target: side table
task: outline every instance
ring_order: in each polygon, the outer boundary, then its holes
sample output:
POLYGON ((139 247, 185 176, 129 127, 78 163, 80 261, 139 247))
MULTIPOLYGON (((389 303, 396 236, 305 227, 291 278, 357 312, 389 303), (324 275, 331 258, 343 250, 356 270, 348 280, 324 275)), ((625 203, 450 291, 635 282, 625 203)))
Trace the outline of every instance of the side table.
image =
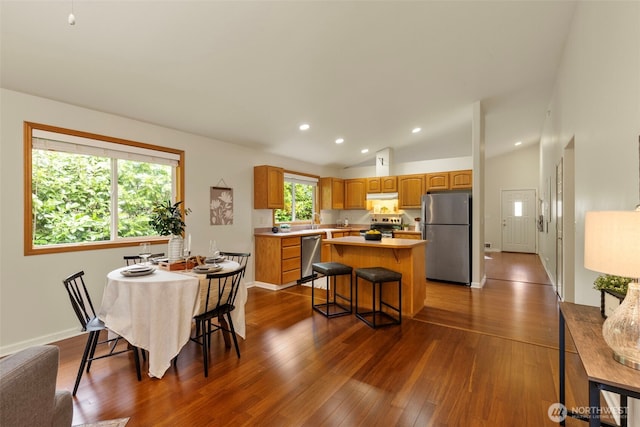
MULTIPOLYGON (((581 361, 587 375, 589 385, 589 412, 587 416, 568 411, 568 416, 590 422, 589 427, 594 427, 607 424, 600 422, 600 391, 605 390, 620 394, 620 406, 626 408, 625 412, 621 418, 621 426, 627 426, 626 416, 628 412, 627 403, 627 397, 640 398, 640 370, 636 370, 616 362, 613 358, 612 351, 607 345, 602 336, 602 325, 604 321, 598 307, 585 306, 566 302, 561 302, 560 306, 559 327, 559 399, 561 404, 565 406, 565 325, 572 338, 581 361)), ((559 425, 565 425, 565 421, 561 421, 559 425)))

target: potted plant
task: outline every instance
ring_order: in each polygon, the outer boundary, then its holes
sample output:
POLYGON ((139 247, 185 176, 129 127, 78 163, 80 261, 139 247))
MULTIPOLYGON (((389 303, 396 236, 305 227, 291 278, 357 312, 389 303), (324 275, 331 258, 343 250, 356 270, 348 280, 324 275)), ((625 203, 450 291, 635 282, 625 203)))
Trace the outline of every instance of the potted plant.
POLYGON ((627 293, 628 285, 633 279, 618 276, 605 274, 606 275, 600 275, 594 282, 594 289, 601 291, 601 315, 606 318, 624 299, 627 293))
POLYGON ((181 209, 182 200, 173 204, 168 200, 159 203, 153 206, 151 218, 149 223, 159 235, 166 236, 170 236, 168 248, 168 254, 169 262, 173 262, 182 259, 184 244, 182 235, 186 225, 183 219, 183 211, 185 216, 192 211, 189 209, 181 209))

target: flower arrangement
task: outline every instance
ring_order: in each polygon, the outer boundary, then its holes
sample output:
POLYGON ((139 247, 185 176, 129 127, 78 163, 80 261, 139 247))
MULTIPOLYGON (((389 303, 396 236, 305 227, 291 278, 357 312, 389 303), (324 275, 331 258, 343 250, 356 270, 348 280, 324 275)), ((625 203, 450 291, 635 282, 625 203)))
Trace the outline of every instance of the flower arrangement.
POLYGON ((607 290, 615 292, 624 295, 626 295, 629 283, 633 281, 631 278, 627 278, 618 276, 605 274, 598 277, 594 282, 594 289, 599 290, 607 290))
MULTIPOLYGON (((152 208, 152 214, 149 223, 161 236, 174 235, 182 235, 186 225, 182 218, 182 211, 180 206, 183 202, 179 201, 172 205, 168 199, 167 201, 159 203, 152 208)), ((192 211, 189 209, 184 209, 184 215, 186 215, 192 211)))

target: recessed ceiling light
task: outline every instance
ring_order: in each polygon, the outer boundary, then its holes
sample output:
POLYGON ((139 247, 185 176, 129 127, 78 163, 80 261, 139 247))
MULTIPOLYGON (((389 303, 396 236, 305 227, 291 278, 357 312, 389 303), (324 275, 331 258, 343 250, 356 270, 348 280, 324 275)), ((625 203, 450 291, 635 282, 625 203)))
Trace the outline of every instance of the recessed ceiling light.
POLYGON ((344 139, 342 138, 337 138, 335 141, 336 144, 342 144, 344 141, 344 139))
POLYGON ((416 127, 412 129, 412 133, 415 133, 413 134, 420 132, 421 130, 421 128, 420 127, 416 127))
POLYGON ((362 148, 361 153, 364 154, 368 153, 369 150, 366 148, 364 149, 363 150, 362 148))
POLYGON ((308 130, 310 127, 310 125, 306 123, 299 125, 299 129, 303 131, 308 130))
POLYGON ((518 141, 513 145, 518 146, 522 144, 522 142, 520 141, 518 141))

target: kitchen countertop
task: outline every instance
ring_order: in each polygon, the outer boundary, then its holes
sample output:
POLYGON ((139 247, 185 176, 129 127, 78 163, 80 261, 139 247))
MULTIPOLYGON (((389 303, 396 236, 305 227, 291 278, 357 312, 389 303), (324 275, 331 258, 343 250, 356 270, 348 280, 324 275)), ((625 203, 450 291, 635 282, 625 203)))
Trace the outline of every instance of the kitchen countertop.
POLYGON ((256 236, 266 236, 271 237, 284 238, 294 236, 300 236, 311 235, 324 234, 328 232, 357 231, 361 230, 363 228, 323 228, 319 229, 310 229, 298 230, 287 232, 282 232, 274 233, 270 231, 266 232, 257 232, 253 234, 256 236))
POLYGON ((410 248, 422 245, 426 245, 427 241, 426 240, 391 238, 383 238, 379 241, 373 240, 366 240, 361 236, 348 236, 337 238, 325 239, 323 242, 335 245, 358 246, 362 246, 373 247, 397 249, 410 248))

